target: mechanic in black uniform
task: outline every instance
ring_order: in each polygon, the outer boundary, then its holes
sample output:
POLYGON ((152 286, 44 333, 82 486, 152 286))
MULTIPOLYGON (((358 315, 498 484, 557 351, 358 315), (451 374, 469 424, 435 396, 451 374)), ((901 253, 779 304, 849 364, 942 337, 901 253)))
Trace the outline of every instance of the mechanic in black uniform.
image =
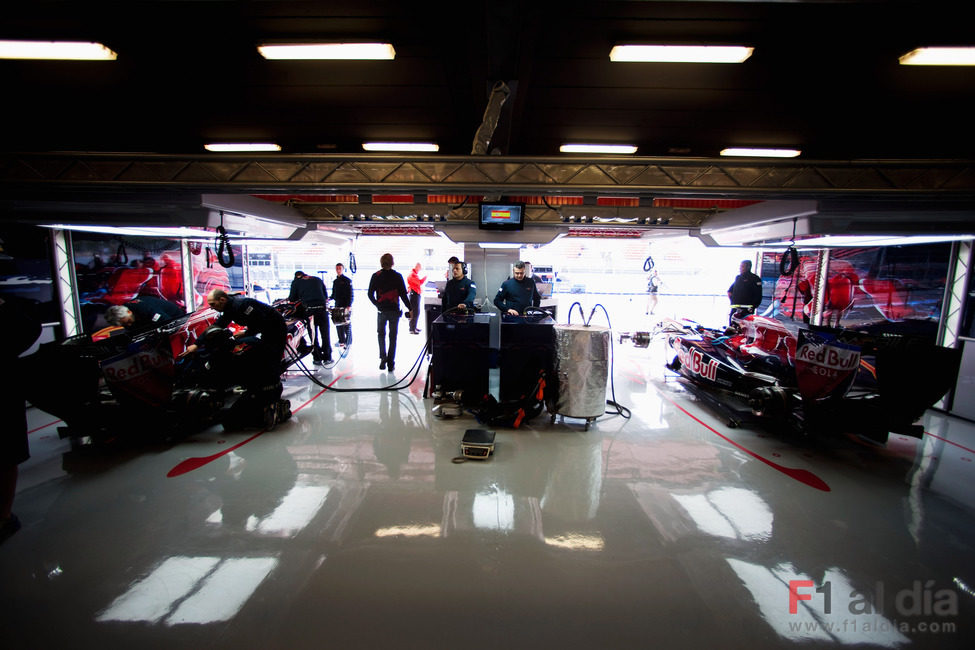
POLYGON ((343 263, 337 263, 335 267, 336 276, 333 281, 332 298, 334 303, 333 310, 342 310, 341 316, 345 324, 336 324, 336 329, 338 341, 337 345, 343 348, 347 346, 350 329, 349 319, 354 296, 351 279, 344 274, 344 267, 343 263))
POLYGON ((380 361, 380 369, 395 370, 395 356, 398 327, 398 320, 403 313, 398 309, 400 299, 406 306, 408 319, 410 315, 409 298, 403 276, 392 269, 394 262, 392 254, 386 253, 381 256, 380 261, 381 269, 372 275, 367 292, 370 301, 378 308, 377 327, 380 361), (387 324, 389 329, 389 340, 387 349, 386 336, 387 324))
POLYGON ((476 284, 466 276, 465 265, 459 261, 451 262, 450 272, 452 277, 446 283, 442 292, 442 308, 443 312, 456 308, 466 308, 474 311, 474 300, 476 296, 476 284))
POLYGON ((306 315, 311 320, 310 327, 314 339, 313 360, 315 364, 328 363, 332 361, 331 351, 330 334, 326 307, 328 299, 328 294, 322 279, 316 276, 310 276, 299 270, 295 274, 291 287, 288 300, 292 302, 297 302, 301 304, 306 315))
POLYGON ((154 328, 187 314, 179 305, 163 299, 151 297, 139 297, 120 305, 115 305, 108 308, 105 313, 105 319, 110 325, 121 326, 134 333, 154 328))
POLYGON ((534 281, 526 276, 526 267, 525 262, 519 261, 514 264, 513 277, 503 282, 494 300, 494 304, 498 307, 502 315, 521 315, 527 307, 539 307, 541 299, 534 281))
POLYGON ((729 325, 733 322, 734 318, 740 318, 754 313, 756 309, 761 303, 763 295, 762 282, 760 277, 751 272, 752 264, 750 260, 742 260, 739 268, 740 272, 728 290, 728 296, 731 303, 731 311, 729 317, 729 325))
MULTIPOLYGON (((215 321, 215 325, 225 329, 232 321, 247 328, 234 336, 239 342, 249 344, 248 350, 240 356, 246 375, 240 383, 248 387, 276 387, 277 396, 281 396, 280 375, 282 371, 284 351, 287 343, 287 326, 282 315, 271 306, 243 295, 229 295, 221 289, 214 289, 207 295, 207 302, 210 307, 221 314, 215 321)), ((189 345, 183 356, 197 352, 197 344, 189 345)))

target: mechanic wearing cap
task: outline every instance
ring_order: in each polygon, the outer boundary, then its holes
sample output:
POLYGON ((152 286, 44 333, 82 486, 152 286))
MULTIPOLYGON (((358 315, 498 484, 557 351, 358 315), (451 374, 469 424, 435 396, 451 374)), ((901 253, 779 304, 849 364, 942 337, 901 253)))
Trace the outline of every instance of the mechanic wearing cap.
POLYGON ((463 308, 474 310, 474 300, 476 296, 476 284, 467 277, 464 263, 456 261, 451 263, 450 271, 452 276, 445 285, 442 294, 442 309, 445 313, 448 309, 463 308))
POLYGON ((534 281, 526 276, 526 265, 524 261, 519 261, 514 264, 513 277, 506 280, 501 286, 494 300, 494 304, 498 307, 502 315, 520 315, 529 307, 539 307, 541 299, 534 281))
POLYGON ((185 315, 184 310, 176 304, 159 298, 149 297, 139 297, 120 305, 115 305, 108 308, 105 313, 105 319, 110 325, 123 327, 132 332, 137 332, 154 328, 185 315))
POLYGON ((315 365, 332 362, 330 336, 330 330, 326 310, 328 294, 322 279, 316 276, 310 276, 299 270, 295 274, 287 300, 300 303, 304 309, 306 315, 311 321, 311 331, 314 340, 313 357, 315 365))
POLYGON ((729 324, 735 318, 753 314, 762 301, 762 282, 760 277, 751 272, 752 264, 750 260, 743 260, 740 264, 739 270, 740 272, 727 292, 731 305, 731 312, 729 316, 729 324))

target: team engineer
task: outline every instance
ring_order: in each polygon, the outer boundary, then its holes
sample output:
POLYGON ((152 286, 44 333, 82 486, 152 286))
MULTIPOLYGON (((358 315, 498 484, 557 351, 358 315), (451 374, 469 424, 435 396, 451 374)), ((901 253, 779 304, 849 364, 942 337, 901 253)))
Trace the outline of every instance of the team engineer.
POLYGON ((108 308, 105 313, 105 319, 110 325, 123 327, 131 331, 136 332, 156 327, 185 315, 185 311, 177 305, 162 299, 150 297, 139 297, 121 305, 115 305, 108 308))
POLYGON ((526 265, 524 261, 519 261, 514 264, 513 277, 506 280, 501 286, 493 302, 503 315, 510 315, 517 316, 523 314, 528 307, 536 307, 540 305, 541 298, 534 281, 526 276, 526 265))
POLYGON ((463 262, 456 261, 451 263, 450 271, 452 276, 445 285, 442 294, 442 308, 443 312, 456 308, 474 310, 474 300, 476 296, 476 284, 465 275, 463 262))

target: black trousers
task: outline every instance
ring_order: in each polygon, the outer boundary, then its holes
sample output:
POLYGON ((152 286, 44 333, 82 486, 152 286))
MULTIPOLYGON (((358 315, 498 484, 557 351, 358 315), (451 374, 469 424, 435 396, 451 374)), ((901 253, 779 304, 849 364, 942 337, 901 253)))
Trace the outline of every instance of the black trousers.
POLYGON ((306 312, 309 318, 310 324, 310 333, 315 343, 313 351, 313 355, 316 360, 331 360, 330 328, 329 327, 329 315, 325 306, 319 307, 306 308, 306 312))
POLYGON ((410 332, 418 331, 417 326, 420 310, 420 302, 421 294, 411 291, 409 294, 410 309, 411 313, 410 322, 410 332))

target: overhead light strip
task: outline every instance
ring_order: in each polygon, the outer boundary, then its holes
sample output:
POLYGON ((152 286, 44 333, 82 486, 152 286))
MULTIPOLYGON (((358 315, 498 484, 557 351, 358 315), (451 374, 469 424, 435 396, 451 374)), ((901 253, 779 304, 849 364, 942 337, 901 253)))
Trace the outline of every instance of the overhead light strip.
POLYGON ((899 64, 904 65, 954 66, 975 66, 975 47, 923 47, 911 51, 899 58, 899 64))
POLYGON ((66 230, 125 236, 137 236, 175 238, 199 238, 210 239, 214 238, 214 233, 203 229, 184 227, 166 227, 162 226, 154 227, 122 226, 115 226, 95 224, 41 224, 41 227, 59 230, 66 230))
POLYGON ((273 143, 211 143, 204 145, 205 150, 213 152, 272 152, 281 151, 281 146, 273 143))
POLYGON ((47 60, 75 60, 98 61, 117 60, 117 54, 102 44, 95 42, 41 41, 28 41, 0 40, 0 59, 47 60))
POLYGON ((611 154, 622 154, 626 155, 633 154, 637 151, 637 146, 631 145, 590 144, 564 144, 560 146, 560 152, 564 153, 611 154))
POLYGON ((393 152, 435 152, 439 151, 439 145, 435 143, 403 142, 366 142, 362 144, 363 150, 368 151, 393 152))
POLYGON ((614 62, 688 63, 741 63, 748 59, 755 48, 743 46, 702 46, 680 45, 639 45, 631 44, 614 46, 610 53, 610 60, 614 62))
POLYGON ((270 60, 391 60, 395 58, 395 50, 392 44, 386 43, 315 43, 271 44, 260 44, 257 49, 264 58, 270 60))
POLYGON ((720 156, 757 157, 788 158, 798 157, 801 153, 801 150, 793 149, 763 148, 742 148, 726 148, 720 151, 720 156))

